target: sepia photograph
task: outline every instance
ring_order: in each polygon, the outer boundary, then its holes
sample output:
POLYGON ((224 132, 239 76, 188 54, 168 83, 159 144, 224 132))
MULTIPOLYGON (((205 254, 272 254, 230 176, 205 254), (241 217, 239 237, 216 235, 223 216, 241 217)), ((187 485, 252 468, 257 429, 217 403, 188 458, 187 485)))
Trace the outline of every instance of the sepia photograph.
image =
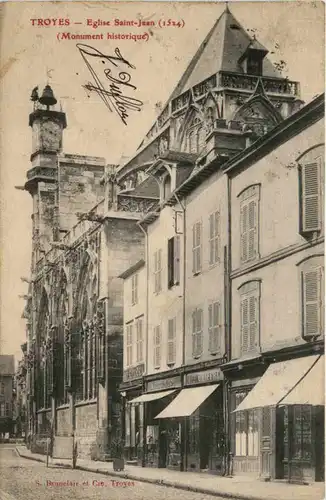
POLYGON ((0 500, 96 500, 162 499, 322 500, 325 496, 325 382, 324 334, 325 322, 324 236, 325 137, 325 7, 323 1, 118 1, 7 1, 0 3, 0 176, 1 199, 0 500))

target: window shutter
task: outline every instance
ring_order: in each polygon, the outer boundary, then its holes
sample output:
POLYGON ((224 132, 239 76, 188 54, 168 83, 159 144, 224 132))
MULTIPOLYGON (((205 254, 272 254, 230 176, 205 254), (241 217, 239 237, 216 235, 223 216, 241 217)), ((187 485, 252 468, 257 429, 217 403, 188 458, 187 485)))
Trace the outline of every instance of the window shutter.
POLYGON ((200 271, 201 269, 201 222, 197 222, 195 225, 195 248, 196 246, 195 253, 195 271, 196 273, 200 271))
POLYGON ((172 238, 168 240, 168 287, 169 287, 173 286, 174 282, 174 238, 172 238))
POLYGON ((213 304, 210 304, 208 308, 208 315, 209 333, 209 351, 212 352, 213 350, 213 335, 214 337, 213 328, 213 304))
POLYGON ((192 247, 193 251, 193 263, 192 270, 194 274, 196 271, 196 224, 194 224, 192 229, 193 235, 193 243, 192 247))
POLYGON ((209 217, 209 229, 210 249, 210 257, 209 261, 210 265, 214 264, 215 260, 214 243, 215 229, 215 225, 214 214, 211 214, 209 217))
POLYGON ((249 306, 248 302, 249 302, 248 298, 243 298, 241 301, 241 349, 242 353, 244 353, 248 351, 248 346, 249 326, 249 306))
POLYGON ((194 333, 195 341, 195 356, 197 357, 201 355, 203 351, 203 310, 201 309, 197 309, 195 313, 195 335, 194 333))
POLYGON ((142 319, 138 319, 136 323, 137 337, 137 363, 141 362, 143 358, 143 342, 142 319))
POLYGON ((216 301, 213 305, 213 321, 214 325, 213 346, 213 351, 214 353, 219 351, 220 349, 220 333, 221 326, 220 328, 221 322, 221 310, 220 303, 216 301))
POLYGON ((176 353, 176 336, 175 338, 176 332, 176 319, 174 318, 168 320, 168 345, 167 364, 171 364, 175 363, 176 353))
POLYGON ((138 273, 134 275, 134 303, 137 304, 138 302, 138 273))
POLYGON ((303 288, 304 310, 304 336, 314 336, 322 334, 321 333, 321 268, 317 268, 308 271, 303 274, 303 288))
POLYGON ((160 367, 161 359, 161 334, 160 327, 159 325, 154 328, 154 365, 155 369, 160 367))
POLYGON ((248 205, 248 217, 247 221, 248 227, 248 234, 247 238, 248 248, 247 259, 251 259, 255 258, 257 253, 257 249, 256 245, 257 241, 256 235, 257 233, 257 204, 256 200, 251 200, 248 205))
POLYGON ((220 229, 220 215, 218 211, 216 211, 215 214, 215 262, 217 262, 219 258, 219 247, 220 229))
POLYGON ((180 236, 176 236, 174 239, 174 284, 179 284, 180 282, 180 236))
POLYGON ((194 358, 196 355, 196 336, 197 320, 196 315, 197 313, 195 309, 192 314, 192 354, 194 358))
POLYGON ((162 251, 160 248, 158 251, 158 291, 159 293, 162 289, 161 277, 162 263, 162 251))
POLYGON ((319 165, 317 162, 308 164, 302 166, 302 219, 303 231, 319 231, 321 222, 320 217, 320 172, 319 165))
POLYGON ((196 355, 199 356, 202 354, 203 348, 203 312, 201 309, 197 310, 197 333, 196 331, 197 344, 196 355))
POLYGON ((241 242, 240 241, 241 248, 241 260, 242 262, 246 262, 248 258, 247 250, 248 246, 248 205, 242 205, 241 211, 240 214, 240 220, 241 242))
POLYGON ((155 252, 154 255, 154 292, 157 293, 157 252, 155 252))
POLYGON ((257 317, 257 297, 253 295, 248 298, 249 306, 249 333, 248 350, 254 349, 257 343, 257 332, 258 328, 257 317))

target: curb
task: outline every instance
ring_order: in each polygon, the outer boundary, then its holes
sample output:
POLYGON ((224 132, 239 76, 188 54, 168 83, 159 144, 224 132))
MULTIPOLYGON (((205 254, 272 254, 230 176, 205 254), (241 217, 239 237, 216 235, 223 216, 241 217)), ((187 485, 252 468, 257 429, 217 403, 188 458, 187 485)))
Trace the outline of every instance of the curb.
MULTIPOLYGON (((128 473, 102 470, 98 468, 89 468, 91 467, 77 465, 75 469, 104 475, 113 477, 117 477, 134 481, 168 487, 185 491, 190 491, 196 493, 234 500, 262 500, 261 497, 250 495, 243 495, 236 493, 223 492, 200 487, 193 486, 182 483, 161 479, 144 478, 128 473)), ((17 452, 20 457, 39 462, 45 463, 46 459, 24 455, 16 448, 17 452)), ((52 462, 53 465, 64 466, 68 465, 61 462, 52 462)), ((279 500, 279 498, 275 498, 269 497, 268 500, 279 500)))

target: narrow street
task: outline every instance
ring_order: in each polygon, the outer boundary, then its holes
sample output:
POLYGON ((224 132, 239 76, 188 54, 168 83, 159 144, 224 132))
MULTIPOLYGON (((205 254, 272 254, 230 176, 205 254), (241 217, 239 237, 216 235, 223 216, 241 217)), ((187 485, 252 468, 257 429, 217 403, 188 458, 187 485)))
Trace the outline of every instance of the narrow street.
POLYGON ((217 500, 223 497, 210 496, 167 487, 132 481, 128 481, 99 474, 59 467, 46 468, 43 463, 19 457, 13 444, 0 445, 0 463, 1 469, 0 478, 0 500, 66 500, 70 499, 83 500, 105 500, 109 498, 115 500, 139 500, 166 499, 171 500, 175 499, 182 500, 217 500))

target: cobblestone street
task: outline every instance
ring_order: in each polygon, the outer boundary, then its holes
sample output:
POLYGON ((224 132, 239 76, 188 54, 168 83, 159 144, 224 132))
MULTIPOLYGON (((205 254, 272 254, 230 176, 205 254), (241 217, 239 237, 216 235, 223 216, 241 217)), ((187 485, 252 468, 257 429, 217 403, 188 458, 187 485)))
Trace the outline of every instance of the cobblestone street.
POLYGON ((66 500, 70 499, 83 500, 105 500, 109 498, 115 500, 129 500, 132 495, 133 500, 150 500, 158 498, 162 500, 168 499, 189 500, 211 500, 221 498, 171 488, 115 478, 104 475, 57 467, 46 468, 44 464, 19 457, 14 447, 7 445, 0 448, 1 465, 0 500, 66 500))

